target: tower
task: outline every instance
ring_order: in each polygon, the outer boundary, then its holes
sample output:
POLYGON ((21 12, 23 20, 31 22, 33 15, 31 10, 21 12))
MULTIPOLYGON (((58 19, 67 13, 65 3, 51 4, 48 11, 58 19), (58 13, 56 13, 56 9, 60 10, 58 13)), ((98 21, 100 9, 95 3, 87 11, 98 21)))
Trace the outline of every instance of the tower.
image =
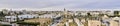
POLYGON ((66 9, 64 7, 64 16, 66 19, 68 14, 66 9))

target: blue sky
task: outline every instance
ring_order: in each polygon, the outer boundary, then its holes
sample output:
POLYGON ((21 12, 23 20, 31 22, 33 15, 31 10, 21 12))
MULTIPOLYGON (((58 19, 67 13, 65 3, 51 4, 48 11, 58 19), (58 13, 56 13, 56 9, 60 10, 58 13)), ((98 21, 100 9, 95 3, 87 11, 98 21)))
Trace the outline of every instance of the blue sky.
POLYGON ((38 9, 45 8, 119 8, 120 6, 120 0, 0 0, 0 8, 40 8, 38 9))

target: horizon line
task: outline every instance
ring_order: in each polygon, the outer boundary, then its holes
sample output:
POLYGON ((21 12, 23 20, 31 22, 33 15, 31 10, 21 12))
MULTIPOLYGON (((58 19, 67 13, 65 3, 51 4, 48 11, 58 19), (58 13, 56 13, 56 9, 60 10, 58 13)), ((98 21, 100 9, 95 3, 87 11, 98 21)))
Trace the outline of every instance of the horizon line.
MULTIPOLYGON (((63 8, 0 8, 0 12, 1 11, 4 9, 8 10, 12 10, 15 11, 13 10, 17 11, 24 10, 30 11, 28 10, 33 11, 63 11, 65 9, 63 8)), ((98 8, 92 9, 94 8, 73 8, 75 9, 71 8, 65 8, 66 10, 71 11, 120 11, 120 8, 115 8, 117 9, 113 8, 115 9, 111 9, 105 8, 107 9, 98 8)))

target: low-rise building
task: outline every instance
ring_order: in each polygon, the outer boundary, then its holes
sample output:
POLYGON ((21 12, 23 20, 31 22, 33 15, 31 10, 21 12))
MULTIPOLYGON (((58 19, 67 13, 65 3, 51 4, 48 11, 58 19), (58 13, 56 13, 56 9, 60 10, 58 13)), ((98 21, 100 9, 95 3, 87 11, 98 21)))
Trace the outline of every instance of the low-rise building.
POLYGON ((88 20, 88 26, 101 26, 101 21, 95 20, 88 20))
POLYGON ((46 26, 50 25, 51 22, 52 24, 52 19, 50 18, 36 18, 36 19, 24 20, 24 22, 28 22, 37 23, 35 22, 40 23, 38 26, 46 26))
POLYGON ((119 23, 116 21, 112 21, 114 20, 110 21, 110 26, 119 26, 119 23))
POLYGON ((18 18, 16 14, 16 16, 5 16, 5 21, 9 22, 13 22, 18 20, 16 19, 19 18, 19 20, 24 20, 22 19, 29 18, 27 19, 37 17, 37 15, 31 15, 27 14, 29 15, 18 15, 18 18))

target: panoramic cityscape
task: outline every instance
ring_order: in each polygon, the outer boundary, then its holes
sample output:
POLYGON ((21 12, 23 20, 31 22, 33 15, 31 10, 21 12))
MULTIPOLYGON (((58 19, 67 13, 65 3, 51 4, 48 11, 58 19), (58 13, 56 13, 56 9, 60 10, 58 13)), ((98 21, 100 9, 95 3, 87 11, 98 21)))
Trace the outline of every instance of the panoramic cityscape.
POLYGON ((63 11, 31 11, 33 10, 29 11, 26 10, 16 11, 6 9, 2 9, 2 11, 0 11, 0 26, 120 26, 120 11, 108 11, 110 10, 102 11, 70 11, 64 8, 63 11))
POLYGON ((0 26, 120 26, 120 0, 0 0, 0 26))

